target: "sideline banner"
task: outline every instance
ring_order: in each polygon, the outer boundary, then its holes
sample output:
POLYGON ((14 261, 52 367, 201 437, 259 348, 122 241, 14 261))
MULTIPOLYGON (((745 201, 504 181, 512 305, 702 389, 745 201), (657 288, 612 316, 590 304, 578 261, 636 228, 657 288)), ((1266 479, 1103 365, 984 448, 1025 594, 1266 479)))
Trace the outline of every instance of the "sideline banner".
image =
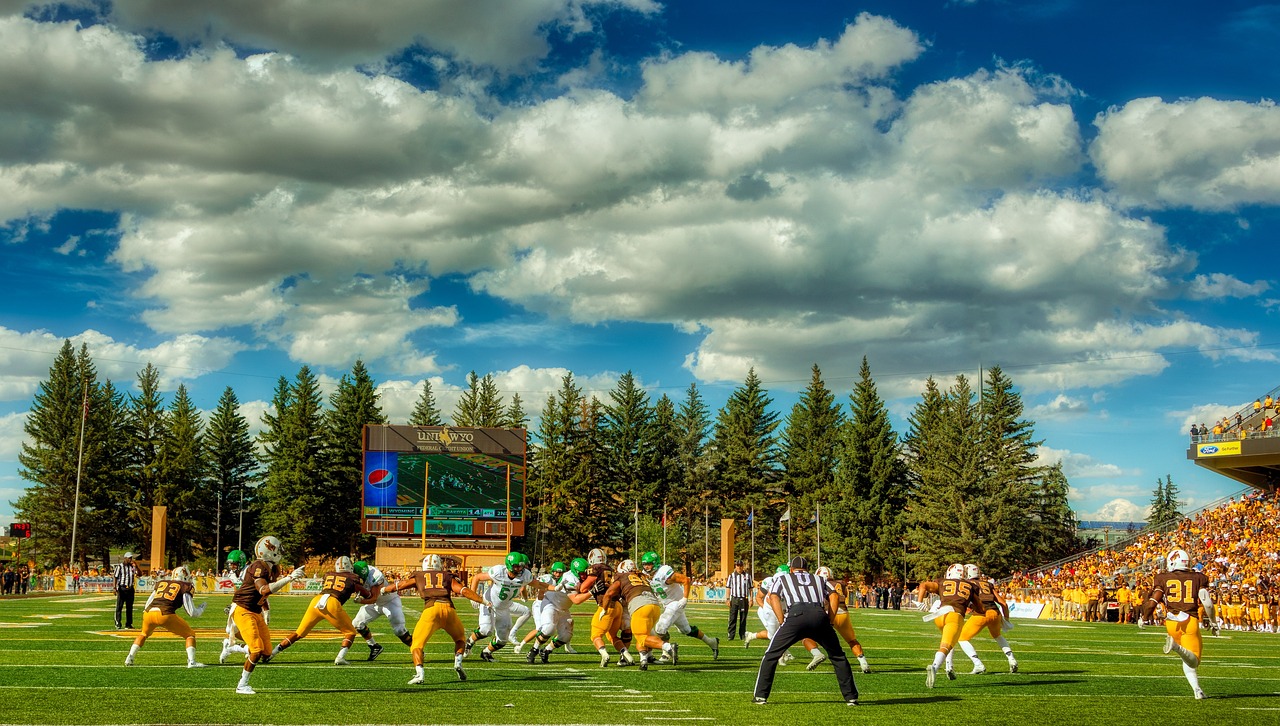
POLYGON ((1014 602, 1009 604, 1009 614, 1010 618, 1023 618, 1038 619, 1045 606, 1040 603, 1026 601, 1028 602, 1014 602))

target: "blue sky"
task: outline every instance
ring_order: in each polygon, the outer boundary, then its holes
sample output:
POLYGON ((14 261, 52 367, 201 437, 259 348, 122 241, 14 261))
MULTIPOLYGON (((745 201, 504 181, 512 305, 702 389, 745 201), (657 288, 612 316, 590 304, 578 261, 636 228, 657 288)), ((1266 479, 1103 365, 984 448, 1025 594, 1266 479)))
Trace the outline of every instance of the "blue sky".
POLYGON ((64 338, 88 343, 102 374, 128 387, 147 361, 160 367, 168 393, 183 382, 206 411, 230 385, 257 426, 276 378, 310 364, 330 387, 361 356, 380 383, 388 415, 404 421, 425 378, 449 412, 469 370, 491 374, 535 414, 566 370, 601 397, 627 369, 657 396, 678 397, 695 380, 716 409, 753 365, 785 414, 817 362, 842 401, 865 354, 900 431, 928 375, 943 381, 998 363, 1020 387, 1048 462, 1062 460, 1083 519, 1141 519, 1157 478, 1171 474, 1191 507, 1238 489, 1185 461, 1188 425, 1230 412, 1278 385, 1280 113, 1268 96, 1280 85, 1280 5, 1255 3, 1017 2, 654 2, 650 0, 513 0, 482 3, 315 0, 306 14, 263 1, 41 3, 0 0, 0 521, 24 487, 16 462, 26 408, 64 338))

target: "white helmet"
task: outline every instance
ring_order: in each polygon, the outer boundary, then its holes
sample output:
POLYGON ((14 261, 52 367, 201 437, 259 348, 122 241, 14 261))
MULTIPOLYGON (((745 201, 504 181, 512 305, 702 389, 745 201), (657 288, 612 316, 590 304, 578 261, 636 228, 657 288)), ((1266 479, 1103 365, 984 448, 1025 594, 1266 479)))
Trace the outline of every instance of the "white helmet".
POLYGON ((664 564, 656 570, 652 577, 652 581, 657 583, 663 586, 674 573, 674 569, 669 565, 664 564))
POLYGON ((950 579, 955 580, 964 579, 965 573, 963 564, 956 563, 949 566, 945 574, 944 579, 950 579))
POLYGON ((184 582, 192 582, 192 576, 190 571, 186 566, 180 565, 172 570, 168 579, 184 582))
POLYGON ((587 556, 588 564, 593 566, 606 564, 606 555, 600 548, 595 548, 590 550, 587 556))
POLYGON ((832 580, 832 574, 830 568, 825 566, 821 566, 817 568, 814 574, 824 579, 828 580, 832 580))
POLYGON ((263 536, 256 544, 254 550, 256 558, 269 563, 276 564, 280 562, 282 558, 282 543, 277 537, 271 536, 263 536))
POLYGON ((423 571, 440 571, 444 569, 442 557, 438 554, 428 554, 423 557, 421 564, 423 571))
POLYGON ((980 574, 980 568, 975 564, 966 564, 964 567, 964 575, 965 579, 975 580, 979 578, 980 574))
POLYGON ((1184 571, 1189 570, 1190 564, 1190 556, 1184 549, 1172 549, 1166 556, 1167 571, 1184 571))
POLYGON ((636 565, 634 561, 630 559, 625 559, 618 565, 617 572, 620 574, 626 574, 635 571, 636 565))

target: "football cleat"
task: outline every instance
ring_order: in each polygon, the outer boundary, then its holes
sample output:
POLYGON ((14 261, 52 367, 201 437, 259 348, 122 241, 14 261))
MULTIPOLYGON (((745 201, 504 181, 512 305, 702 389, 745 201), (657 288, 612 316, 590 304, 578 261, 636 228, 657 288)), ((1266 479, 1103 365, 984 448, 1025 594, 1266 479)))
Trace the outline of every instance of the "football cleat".
POLYGON ((253 695, 257 693, 248 685, 239 685, 236 689, 236 693, 242 695, 253 695))
POLYGON ((1009 671, 1012 675, 1018 673, 1018 663, 1015 661, 1011 661, 1009 665, 1009 671))
POLYGON ((748 632, 743 639, 745 648, 749 648, 750 643, 754 640, 758 638, 757 634, 753 632, 748 632))
POLYGON ((671 652, 670 650, 671 657, 671 661, 672 665, 678 665, 679 662, 678 657, 679 644, 675 643, 672 643, 671 652))
POLYGON ((871 673, 871 669, 869 665, 865 665, 861 667, 861 671, 863 674, 867 674, 871 673))
POLYGON ((372 661, 376 659, 383 651, 384 647, 380 644, 374 644, 369 646, 370 652, 367 660, 372 661))
POLYGON ((934 686, 936 677, 937 669, 936 665, 931 664, 926 667, 926 678, 925 683, 927 688, 932 689, 934 686))
POLYGON ((779 665, 787 665, 794 660, 794 655, 787 651, 779 660, 779 665))
POLYGON ((753 697, 753 705, 767 705, 767 699, 760 697, 753 697))
POLYGON ((481 660, 491 663, 494 662, 494 658, 492 652, 486 649, 481 651, 480 656, 481 660))
POLYGON ((820 653, 813 656, 813 657, 806 667, 806 670, 811 671, 815 670, 818 666, 827 660, 827 655, 820 653))
POLYGON ((1204 700, 1206 697, 1204 691, 1197 687, 1194 691, 1194 696, 1195 700, 1204 700))
POLYGON ((846 706, 853 707, 854 707, 858 705, 858 701, 855 697, 855 699, 850 699, 846 701, 846 706))
POLYGON ((333 664, 341 666, 350 665, 349 661, 343 657, 336 657, 333 664))
POLYGON ((639 660, 638 669, 641 671, 647 671, 650 661, 648 657, 643 654, 639 660))
POLYGON ((570 654, 578 654, 578 651, 575 650, 571 644, 565 644, 564 649, 565 653, 570 654))
POLYGON ((205 664, 201 662, 192 662, 187 664, 187 668, 201 668, 205 667, 205 664))
POLYGON ((549 662, 550 650, 548 649, 542 649, 539 653, 541 663, 546 664, 549 662))
POLYGON ((466 681, 467 677, 464 669, 460 666, 455 667, 455 671, 459 681, 466 681))
MULTIPOLYGON (((518 655, 522 653, 524 646, 524 642, 518 642, 514 648, 513 652, 518 655)), ((509 638, 509 640, 515 640, 515 638, 509 638)))
POLYGON ((671 658, 665 653, 659 657, 656 661, 656 663, 661 664, 667 664, 671 663, 671 658))
POLYGON ((407 682, 408 685, 419 685, 424 683, 424 675, 416 675, 407 682))
POLYGON ((534 664, 539 654, 539 650, 536 648, 531 648, 526 657, 526 661, 530 664, 534 664))
POLYGON ((134 661, 132 656, 130 655, 131 656, 126 656, 124 663, 125 666, 130 666, 134 665, 134 661))
POLYGON ((956 680, 956 675, 954 669, 947 668, 946 673, 947 679, 952 681, 956 680))
POLYGON ((1174 639, 1170 636, 1166 636, 1166 640, 1161 651, 1166 654, 1170 653, 1174 647, 1174 639))
POLYGON ((220 653, 219 660, 220 665, 225 663, 231 651, 231 645, 229 640, 223 639, 222 648, 220 653))
POLYGON ((607 652, 601 654, 600 668, 606 668, 610 663, 611 659, 607 652))
POLYGON ((971 671, 970 675, 981 675, 986 673, 985 665, 980 664, 974 666, 973 670, 971 671))

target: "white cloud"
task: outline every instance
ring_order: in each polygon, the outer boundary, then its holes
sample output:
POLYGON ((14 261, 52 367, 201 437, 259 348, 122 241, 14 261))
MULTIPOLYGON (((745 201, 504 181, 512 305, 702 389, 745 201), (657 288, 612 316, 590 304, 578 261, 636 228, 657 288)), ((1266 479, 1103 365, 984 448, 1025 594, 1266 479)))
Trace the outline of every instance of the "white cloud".
POLYGON ((1190 297, 1196 299, 1244 298, 1259 296, 1271 288, 1271 283, 1263 280, 1252 283, 1246 283, 1230 275, 1219 273, 1214 273, 1207 275, 1196 275, 1191 282, 1190 297))
MULTIPOLYGON (((1036 466, 1048 466, 1061 463, 1065 474, 1069 480, 1097 478, 1112 478, 1139 475, 1138 471, 1128 471, 1117 465, 1098 461, 1088 455, 1041 445, 1037 450, 1037 458, 1035 462, 1036 466)), ((1078 484, 1073 487, 1073 492, 1079 491, 1082 496, 1088 496, 1088 492, 1078 488, 1078 484)), ((1109 491, 1114 491, 1115 487, 1108 483, 1105 488, 1109 491)))
POLYGON ((1094 121, 1099 133, 1089 152, 1100 174, 1127 203, 1152 207, 1181 206, 1210 210, 1224 210, 1250 204, 1275 204, 1280 202, 1280 111, 1271 100, 1252 103, 1202 98, 1166 102, 1158 98, 1140 98, 1100 114, 1094 121))
POLYGON ((21 411, 7 414, 0 414, 0 462, 17 462, 25 436, 24 428, 28 411, 21 411))
POLYGON ((1134 522, 1145 523, 1149 510, 1149 506, 1142 506, 1124 498, 1114 498, 1094 511, 1080 514, 1080 518, 1086 520, 1120 522, 1134 522))
POLYGON ((1089 413, 1091 409, 1089 402, 1082 399, 1073 397, 1060 393, 1051 400, 1045 403, 1036 405, 1028 409, 1028 417, 1033 420, 1049 420, 1075 418, 1089 413))

